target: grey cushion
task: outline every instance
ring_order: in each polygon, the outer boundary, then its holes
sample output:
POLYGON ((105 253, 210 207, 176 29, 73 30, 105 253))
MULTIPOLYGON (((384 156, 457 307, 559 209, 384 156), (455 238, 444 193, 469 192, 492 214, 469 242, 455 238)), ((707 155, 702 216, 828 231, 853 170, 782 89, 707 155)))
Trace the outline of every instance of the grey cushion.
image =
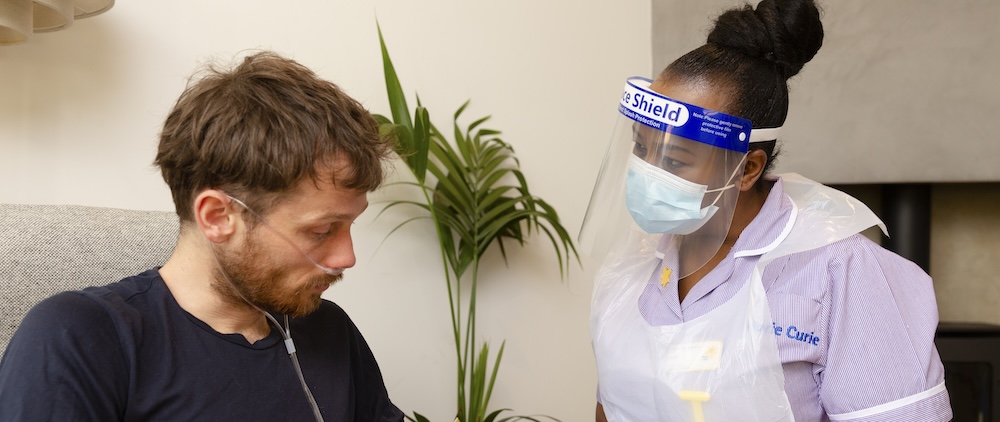
POLYGON ((7 343, 26 312, 39 301, 57 292, 110 283, 163 264, 172 252, 176 242, 178 231, 178 218, 174 212, 146 211, 79 206, 0 204, 0 350, 5 350, 7 343))

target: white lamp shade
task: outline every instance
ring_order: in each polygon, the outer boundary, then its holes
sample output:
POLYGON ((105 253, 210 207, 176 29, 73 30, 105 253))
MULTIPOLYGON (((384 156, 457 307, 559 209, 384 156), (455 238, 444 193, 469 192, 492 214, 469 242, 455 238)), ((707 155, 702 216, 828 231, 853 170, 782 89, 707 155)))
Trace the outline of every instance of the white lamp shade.
POLYGON ((0 0, 0 45, 15 44, 26 41, 33 30, 32 25, 32 0, 0 0))
POLYGON ((46 32, 59 30, 67 27, 71 25, 74 19, 74 4, 73 0, 34 0, 33 15, 33 22, 34 32, 46 32))
POLYGON ((70 27, 75 19, 80 19, 100 14, 112 8, 115 0, 0 0, 0 45, 8 45, 17 44, 27 41, 32 32, 49 32, 70 27))
POLYGON ((114 4, 114 0, 74 0, 75 14, 75 18, 78 19, 89 17, 102 13, 112 8, 114 4))

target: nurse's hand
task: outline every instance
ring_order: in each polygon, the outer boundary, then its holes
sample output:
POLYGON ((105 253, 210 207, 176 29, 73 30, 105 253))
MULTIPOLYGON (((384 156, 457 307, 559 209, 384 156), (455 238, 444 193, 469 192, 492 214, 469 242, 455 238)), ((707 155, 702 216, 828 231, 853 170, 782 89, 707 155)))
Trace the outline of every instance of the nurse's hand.
POLYGON ((596 408, 595 422, 607 422, 607 419, 603 409, 603 407, 601 403, 597 403, 596 408))

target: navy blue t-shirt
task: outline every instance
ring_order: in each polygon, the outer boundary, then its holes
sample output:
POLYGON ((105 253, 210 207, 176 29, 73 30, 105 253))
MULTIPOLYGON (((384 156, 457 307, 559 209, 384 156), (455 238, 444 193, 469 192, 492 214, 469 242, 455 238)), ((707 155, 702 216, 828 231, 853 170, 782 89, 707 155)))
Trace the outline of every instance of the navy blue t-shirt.
MULTIPOLYGON (((278 330, 272 327, 271 334, 251 345, 239 334, 220 334, 181 308, 173 298, 156 269, 108 285, 58 294, 39 303, 28 313, 9 344, 0 365, 0 420, 146 421, 227 421, 234 420, 310 421, 315 419, 278 330)), ((291 333, 304 376, 326 422, 351 421, 402 421, 402 413, 389 401, 377 363, 359 331, 340 306, 324 300, 318 310, 306 317, 290 319, 291 333)))

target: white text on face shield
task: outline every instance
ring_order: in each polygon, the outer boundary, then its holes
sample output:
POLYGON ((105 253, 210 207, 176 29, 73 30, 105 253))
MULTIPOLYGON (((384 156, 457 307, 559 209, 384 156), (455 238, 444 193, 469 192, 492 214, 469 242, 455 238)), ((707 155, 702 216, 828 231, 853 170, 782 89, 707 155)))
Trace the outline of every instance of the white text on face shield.
POLYGON ((688 110, 684 105, 672 102, 663 98, 638 92, 630 92, 626 91, 623 95, 622 102, 630 108, 643 115, 659 119, 664 119, 670 124, 674 126, 683 126, 688 120, 688 110))

